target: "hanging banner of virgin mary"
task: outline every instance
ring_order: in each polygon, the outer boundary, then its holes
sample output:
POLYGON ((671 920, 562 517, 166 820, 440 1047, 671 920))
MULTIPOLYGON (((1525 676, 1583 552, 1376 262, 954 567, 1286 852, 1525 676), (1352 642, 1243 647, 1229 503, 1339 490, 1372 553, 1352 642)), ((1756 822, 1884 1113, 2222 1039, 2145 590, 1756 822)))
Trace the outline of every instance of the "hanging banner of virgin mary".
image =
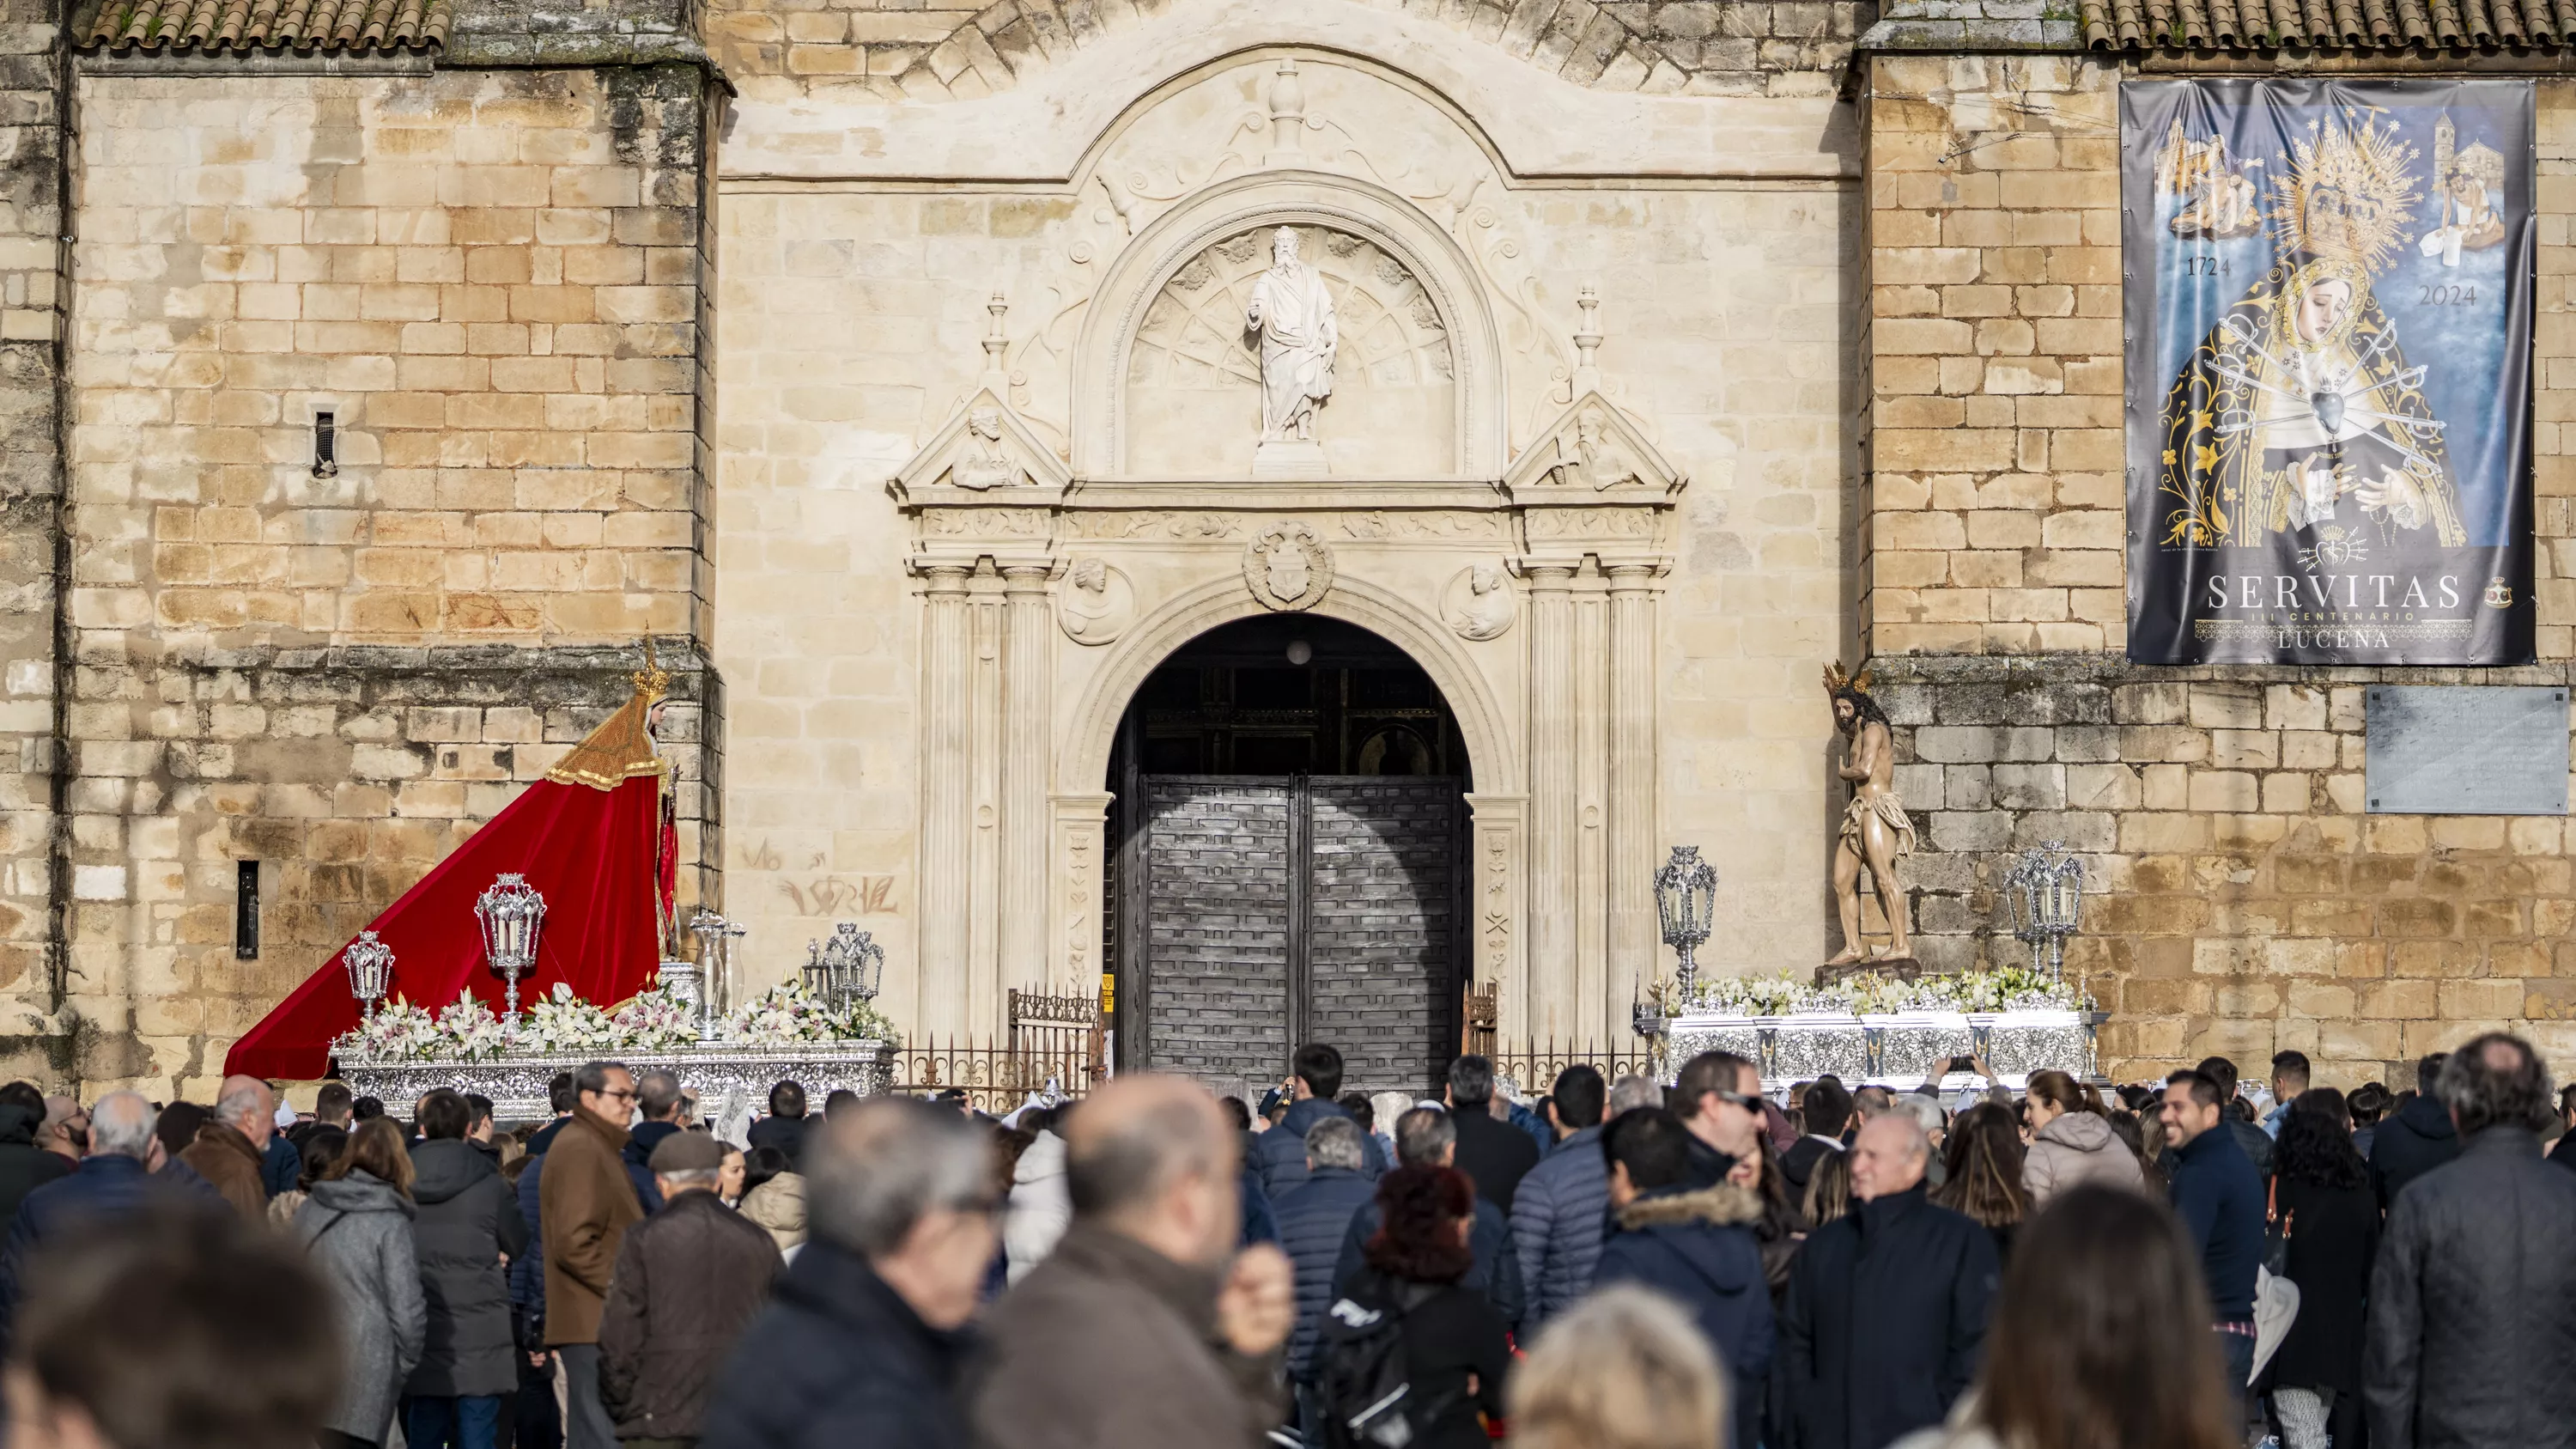
POLYGON ((2122 87, 2130 659, 2146 663, 2503 665, 2532 661, 2530 362, 2533 252, 2533 90, 2524 81, 2180 80, 2122 87))

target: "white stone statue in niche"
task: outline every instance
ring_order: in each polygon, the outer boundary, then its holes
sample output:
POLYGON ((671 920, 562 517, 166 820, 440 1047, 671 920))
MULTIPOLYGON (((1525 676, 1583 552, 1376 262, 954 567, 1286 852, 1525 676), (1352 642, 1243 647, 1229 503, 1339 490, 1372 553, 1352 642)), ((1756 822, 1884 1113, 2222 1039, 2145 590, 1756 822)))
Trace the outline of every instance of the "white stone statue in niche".
POLYGON ((1641 482, 1639 468, 1608 430, 1604 415, 1596 408, 1587 408, 1578 414, 1572 431, 1559 433, 1555 441, 1560 461, 1552 470, 1556 483, 1567 486, 1588 485, 1596 491, 1641 482))
POLYGON ((1005 441, 999 409, 982 406, 971 411, 958 453, 950 471, 950 481, 958 487, 979 491, 1019 483, 1023 472, 1005 441))
POLYGON ((1319 270, 1299 259, 1299 238, 1294 228, 1280 227, 1273 234, 1273 265, 1254 282, 1246 314, 1246 332, 1258 333, 1262 384, 1262 443, 1312 443, 1315 409, 1330 396, 1338 333, 1334 304, 1319 270))

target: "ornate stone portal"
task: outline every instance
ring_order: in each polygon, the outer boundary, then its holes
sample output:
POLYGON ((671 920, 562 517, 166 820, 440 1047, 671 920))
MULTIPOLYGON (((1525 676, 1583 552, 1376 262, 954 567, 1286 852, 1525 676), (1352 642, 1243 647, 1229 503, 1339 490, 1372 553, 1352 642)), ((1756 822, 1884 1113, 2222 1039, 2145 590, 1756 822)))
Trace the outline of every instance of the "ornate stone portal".
POLYGON ((1103 792, 1115 724, 1156 664, 1212 626, 1267 613, 1315 613, 1369 629, 1420 663, 1455 715, 1473 775, 1463 912, 1476 982, 1500 985, 1504 1031, 1616 1045, 1628 1035, 1629 1003, 1658 974, 1651 873, 1666 841, 1658 816, 1659 598, 1676 559, 1685 477, 1600 364, 1599 296, 1584 274, 1535 270, 1510 222, 1473 199, 1500 182, 1489 153, 1413 93, 1341 61, 1248 59, 1200 81, 1209 106, 1248 92, 1266 112, 1266 149, 1166 164, 1161 114, 1203 114, 1193 91, 1159 102, 1098 160, 1055 250, 1055 272, 1004 274, 1010 303, 984 341, 985 368, 891 479, 920 605, 917 1030, 987 1030, 1006 988, 1085 984, 1102 974, 1103 792), (1369 109, 1414 129, 1378 155, 1358 125, 1369 109))

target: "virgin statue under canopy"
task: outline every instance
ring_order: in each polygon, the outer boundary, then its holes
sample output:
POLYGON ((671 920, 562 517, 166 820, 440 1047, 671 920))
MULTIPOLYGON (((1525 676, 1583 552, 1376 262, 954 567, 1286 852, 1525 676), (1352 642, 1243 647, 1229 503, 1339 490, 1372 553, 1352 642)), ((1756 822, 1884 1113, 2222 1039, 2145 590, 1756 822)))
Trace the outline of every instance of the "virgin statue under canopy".
POLYGON ((2418 188, 2410 166, 2417 152, 2389 129, 2367 119, 2355 127, 2323 122, 2291 142, 2285 165, 2271 176, 2270 217, 2278 247, 2273 265, 2204 337, 2174 381, 2164 407, 2161 493, 2172 507, 2159 534, 2164 544, 2256 545, 2287 534, 2307 559, 2333 563, 2370 545, 2411 538, 2452 548, 2467 541, 2442 430, 2422 389, 2424 368, 2408 366, 2397 332, 2371 289, 2403 246, 2418 188))

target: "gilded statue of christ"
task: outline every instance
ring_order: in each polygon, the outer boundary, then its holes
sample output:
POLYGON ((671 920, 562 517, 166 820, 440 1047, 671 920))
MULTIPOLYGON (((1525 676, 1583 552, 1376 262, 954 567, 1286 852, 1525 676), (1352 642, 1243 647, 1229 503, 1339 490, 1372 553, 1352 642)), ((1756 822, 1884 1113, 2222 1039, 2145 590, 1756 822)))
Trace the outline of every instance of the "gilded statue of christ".
POLYGON ((1331 395, 1333 366, 1338 342, 1336 311, 1319 270, 1299 260, 1296 230, 1284 226, 1274 231, 1274 263, 1254 283, 1246 315, 1246 332, 1259 333, 1263 441, 1311 441, 1314 410, 1331 395))

